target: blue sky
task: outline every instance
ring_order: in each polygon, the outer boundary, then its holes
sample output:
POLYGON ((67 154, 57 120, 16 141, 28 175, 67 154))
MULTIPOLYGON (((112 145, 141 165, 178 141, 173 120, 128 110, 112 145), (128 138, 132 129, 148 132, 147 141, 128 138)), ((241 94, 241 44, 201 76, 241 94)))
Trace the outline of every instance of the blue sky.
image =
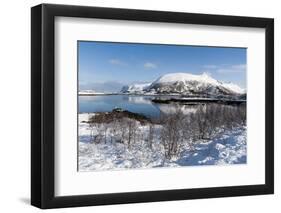
POLYGON ((122 85, 133 83, 152 82, 162 75, 169 73, 182 72, 196 74, 208 73, 214 78, 221 81, 232 82, 237 84, 243 88, 246 88, 246 48, 228 48, 173 45, 141 44, 127 43, 99 42, 94 42, 78 41, 78 52, 79 62, 78 66, 79 76, 79 89, 92 89, 104 92, 111 92, 122 87, 122 85))

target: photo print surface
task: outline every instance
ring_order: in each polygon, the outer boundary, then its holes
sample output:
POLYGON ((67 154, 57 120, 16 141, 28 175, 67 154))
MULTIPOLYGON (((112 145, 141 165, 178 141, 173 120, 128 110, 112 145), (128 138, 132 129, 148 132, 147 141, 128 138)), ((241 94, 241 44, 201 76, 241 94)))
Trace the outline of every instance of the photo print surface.
POLYGON ((192 166, 221 165, 247 164, 247 156, 246 96, 247 92, 246 75, 247 59, 247 48, 242 48, 155 44, 125 43, 90 41, 77 41, 78 67, 78 77, 78 171, 100 171, 133 169, 162 168, 192 166))

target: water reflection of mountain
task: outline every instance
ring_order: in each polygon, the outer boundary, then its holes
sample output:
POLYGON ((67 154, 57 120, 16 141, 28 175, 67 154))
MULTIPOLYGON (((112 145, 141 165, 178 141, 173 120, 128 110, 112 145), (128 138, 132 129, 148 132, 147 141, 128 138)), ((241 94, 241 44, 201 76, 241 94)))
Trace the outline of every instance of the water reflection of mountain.
POLYGON ((160 104, 156 105, 161 112, 161 113, 168 114, 173 114, 177 112, 177 111, 181 111, 182 113, 186 115, 186 114, 193 113, 197 111, 198 107, 197 105, 190 105, 174 104, 160 104))
POLYGON ((94 96, 79 96, 79 113, 110 112, 116 108, 120 108, 134 113, 142 114, 148 117, 153 118, 157 118, 162 114, 170 114, 180 111, 184 114, 192 113, 197 111, 198 106, 201 104, 210 104, 206 102, 202 102, 198 103, 190 101, 168 101, 176 98, 177 97, 167 96, 163 96, 133 95, 98 95, 94 96), (157 98, 163 100, 163 103, 153 101, 157 98))
POLYGON ((184 114, 195 113, 198 107, 197 105, 190 105, 174 103, 166 104, 161 104, 152 102, 152 100, 156 97, 148 96, 127 96, 130 103, 139 104, 145 104, 150 105, 150 106, 155 108, 160 112, 166 114, 172 114, 178 111, 180 111, 184 114))
POLYGON ((129 102, 131 103, 138 104, 146 104, 153 105, 152 100, 151 102, 152 98, 153 97, 147 96, 132 96, 128 95, 127 97, 129 102))

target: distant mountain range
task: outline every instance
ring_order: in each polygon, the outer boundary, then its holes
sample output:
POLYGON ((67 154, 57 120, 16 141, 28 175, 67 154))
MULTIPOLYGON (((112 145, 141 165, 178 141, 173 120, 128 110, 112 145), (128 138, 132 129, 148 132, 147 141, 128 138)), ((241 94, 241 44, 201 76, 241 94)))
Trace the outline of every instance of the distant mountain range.
POLYGON ((238 96, 244 96, 246 93, 246 91, 235 84, 231 83, 225 83, 217 80, 205 73, 201 75, 197 75, 186 73, 173 73, 169 74, 166 74, 160 77, 156 80, 151 83, 140 84, 136 84, 125 86, 121 89, 120 93, 131 94, 178 94, 186 96, 213 97, 238 96))

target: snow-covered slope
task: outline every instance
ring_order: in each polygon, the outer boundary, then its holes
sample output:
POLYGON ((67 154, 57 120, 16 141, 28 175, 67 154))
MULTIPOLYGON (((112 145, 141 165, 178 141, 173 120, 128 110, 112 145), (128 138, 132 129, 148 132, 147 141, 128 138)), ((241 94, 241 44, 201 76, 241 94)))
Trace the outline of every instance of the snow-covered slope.
POLYGON ((231 83, 224 83, 217 80, 205 73, 201 75, 196 75, 188 73, 171 73, 162 76, 150 84, 138 85, 133 85, 125 87, 120 92, 129 93, 138 93, 171 94, 179 94, 193 96, 225 96, 240 95, 245 93, 245 91, 235 84, 231 83))
POLYGON ((142 93, 152 84, 150 83, 144 83, 142 84, 134 84, 126 86, 124 86, 121 90, 122 93, 142 93))
POLYGON ((224 87, 229 89, 230 90, 234 91, 239 94, 243 94, 247 92, 246 91, 238 86, 239 85, 234 84, 230 82, 228 83, 223 83, 223 85, 224 87))
POLYGON ((139 139, 132 143, 130 149, 124 143, 120 143, 110 139, 112 132, 109 128, 106 134, 107 141, 99 144, 91 143, 91 131, 93 131, 96 135, 98 130, 95 127, 91 130, 86 122, 92 114, 88 114, 79 114, 79 152, 78 159, 79 171, 94 171, 117 170, 139 168, 143 169, 146 168, 173 167, 211 165, 220 165, 243 164, 247 163, 247 130, 245 126, 238 127, 228 130, 219 129, 217 134, 213 139, 207 140, 197 140, 194 147, 192 149, 187 143, 182 146, 182 151, 180 155, 171 159, 165 159, 165 156, 163 152, 163 146, 159 133, 161 130, 161 125, 154 125, 155 134, 154 137, 152 147, 150 147, 147 139, 149 132, 149 124, 143 125, 138 124, 138 129, 137 134, 139 139))
POLYGON ((237 85, 230 83, 225 84, 225 83, 218 81, 205 73, 201 75, 197 75, 186 73, 173 73, 167 74, 162 76, 155 81, 150 85, 149 90, 154 90, 158 93, 179 93, 189 95, 232 95, 239 94, 243 93, 241 88, 237 85))
POLYGON ((208 74, 204 73, 201 75, 197 75, 186 73, 169 73, 171 74, 166 74, 162 76, 152 83, 152 84, 167 83, 175 83, 177 82, 196 81, 204 83, 209 83, 216 84, 217 82, 215 79, 211 78, 208 74))

